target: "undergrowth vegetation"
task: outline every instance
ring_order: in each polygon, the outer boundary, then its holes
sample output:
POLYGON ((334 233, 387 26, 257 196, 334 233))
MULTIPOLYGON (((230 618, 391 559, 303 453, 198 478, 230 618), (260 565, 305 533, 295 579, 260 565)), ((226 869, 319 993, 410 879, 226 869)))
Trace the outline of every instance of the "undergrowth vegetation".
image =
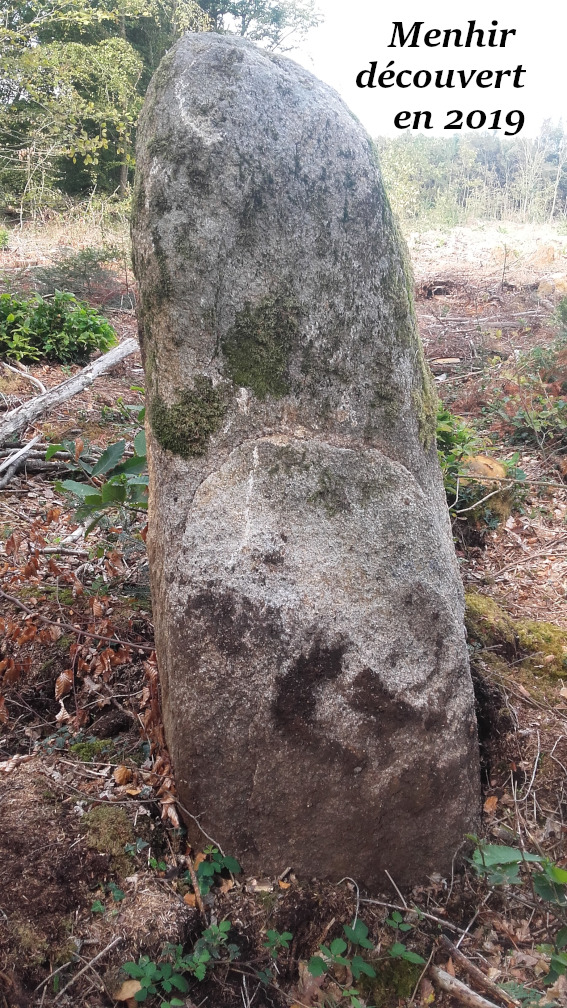
POLYGON ((567 297, 558 303, 557 314, 560 331, 554 340, 547 345, 535 347, 506 363, 498 380, 489 391, 486 414, 494 430, 506 433, 517 444, 537 447, 546 454, 554 452, 561 454, 567 452, 567 297))
POLYGON ((38 362, 43 359, 64 363, 83 361, 95 350, 106 351, 117 343, 115 331, 108 321, 95 309, 77 300, 73 294, 58 291, 50 299, 36 295, 22 299, 8 293, 0 294, 0 357, 26 364, 38 362))

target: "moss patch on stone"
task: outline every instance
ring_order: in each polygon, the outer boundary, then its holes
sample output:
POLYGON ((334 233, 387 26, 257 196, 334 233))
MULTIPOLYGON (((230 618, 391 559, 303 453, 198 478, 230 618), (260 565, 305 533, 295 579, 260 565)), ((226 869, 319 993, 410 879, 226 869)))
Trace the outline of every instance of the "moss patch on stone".
POLYGON ((503 657, 515 661, 515 671, 532 674, 563 677, 567 674, 567 631, 551 623, 543 621, 513 619, 492 599, 478 593, 471 592, 466 594, 466 608, 465 621, 470 642, 486 649, 496 649, 492 656, 497 660, 503 657))
POLYGON ((225 397, 222 389, 213 387, 212 381, 204 376, 196 376, 194 389, 185 389, 178 392, 176 401, 170 406, 166 405, 161 396, 156 395, 152 401, 150 409, 150 423, 154 434, 159 444, 164 448, 186 459, 202 455, 206 452, 210 435, 220 427, 226 411, 225 397))
POLYGON ((425 448, 429 448, 435 442, 437 426, 437 418, 439 403, 435 388, 433 376, 425 359, 421 342, 418 341, 417 363, 419 368, 420 387, 414 390, 412 397, 417 416, 418 426, 420 438, 425 448))
POLYGON ((299 309, 286 295, 280 294, 273 297, 266 297, 253 307, 249 302, 236 315, 234 324, 220 345, 226 361, 225 372, 235 384, 251 389, 259 399, 265 399, 269 394, 277 398, 289 393, 288 361, 297 334, 299 309))

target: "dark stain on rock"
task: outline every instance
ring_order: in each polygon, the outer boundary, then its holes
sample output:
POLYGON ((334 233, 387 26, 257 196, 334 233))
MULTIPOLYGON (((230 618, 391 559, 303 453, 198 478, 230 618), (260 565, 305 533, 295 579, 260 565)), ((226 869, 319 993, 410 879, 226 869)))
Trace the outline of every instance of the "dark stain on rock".
POLYGON ((228 657, 241 658, 248 654, 259 640, 281 641, 281 624, 272 608, 268 606, 261 610, 249 600, 229 591, 221 591, 213 585, 194 594, 188 601, 186 615, 187 619, 199 623, 202 629, 202 640, 210 640, 218 650, 228 657))
POLYGON ((342 660, 346 647, 343 643, 329 648, 318 641, 313 644, 307 656, 301 654, 278 684, 277 693, 272 706, 273 723, 280 729, 300 734, 311 726, 315 715, 317 699, 317 688, 327 682, 337 679, 342 669, 342 660))
MULTIPOLYGON (((395 696, 385 688, 377 673, 365 666, 357 675, 350 686, 348 700, 353 709, 358 711, 374 721, 380 732, 389 735, 419 719, 411 705, 401 698, 395 696)), ((390 657, 395 662, 399 656, 394 651, 390 657)))
MULTIPOLYGON (((445 722, 445 715, 442 705, 438 707, 430 707, 426 710, 418 709, 406 700, 385 687, 378 674, 366 666, 357 674, 349 689, 348 700, 353 709, 361 713, 373 722, 377 734, 382 741, 387 741, 396 731, 413 726, 420 726, 427 731, 439 730, 445 722)), ((394 665, 400 655, 393 651, 387 660, 394 665)))

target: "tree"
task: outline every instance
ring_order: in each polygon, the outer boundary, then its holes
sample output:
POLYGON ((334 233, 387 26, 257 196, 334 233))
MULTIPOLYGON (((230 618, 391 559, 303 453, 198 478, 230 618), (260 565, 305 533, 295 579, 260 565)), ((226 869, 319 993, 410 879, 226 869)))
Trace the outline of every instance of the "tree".
POLYGON ((56 0, 48 6, 45 0, 32 0, 22 7, 0 0, 2 73, 0 77, 0 178, 5 189, 17 192, 21 207, 33 210, 45 199, 47 190, 59 182, 68 193, 95 185, 111 191, 118 186, 124 196, 131 166, 135 126, 148 81, 164 53, 184 30, 208 28, 208 18, 193 0, 102 0, 90 6, 83 0, 56 0))
POLYGON ((57 187, 72 195, 95 188, 125 196, 133 159, 136 123, 147 86, 163 55, 184 32, 210 29, 243 35, 269 48, 288 49, 320 20, 312 0, 204 0, 201 7, 193 0, 53 0, 0 0, 0 57, 0 186, 4 191, 3 203, 18 201, 21 213, 37 211, 51 197, 57 199, 57 187))
POLYGON ((321 22, 322 18, 315 6, 314 0, 201 0, 201 5, 208 15, 216 31, 239 34, 272 50, 288 51, 294 49, 310 28, 315 27, 321 22))

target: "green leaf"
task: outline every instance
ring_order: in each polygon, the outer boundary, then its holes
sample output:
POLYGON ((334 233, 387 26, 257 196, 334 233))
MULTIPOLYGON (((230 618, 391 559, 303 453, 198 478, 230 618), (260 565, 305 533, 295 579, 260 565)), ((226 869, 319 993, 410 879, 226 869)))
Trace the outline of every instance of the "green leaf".
POLYGON ((214 875, 216 870, 216 866, 211 862, 206 861, 202 861, 199 865, 196 873, 198 878, 204 878, 209 877, 214 875))
POLYGON ((418 954, 412 951, 406 949, 401 957, 410 962, 418 964, 423 964, 427 961, 418 954))
POLYGON ((528 853, 524 853, 518 849, 502 845, 482 845, 474 851, 472 860, 474 864, 480 867, 491 867, 499 865, 516 864, 520 863, 524 861, 541 863, 545 859, 537 855, 528 853))
POLYGON ((60 485, 63 489, 68 491, 83 499, 92 494, 94 489, 91 484, 85 484, 69 479, 60 482, 60 485))
POLYGON ((337 938, 333 940, 330 946, 330 950, 333 956, 343 955, 342 954, 345 950, 346 952, 347 944, 342 938, 337 938))
POLYGON ((355 955, 352 959, 350 967, 354 978, 358 980, 358 979, 362 973, 370 977, 375 977, 376 975, 372 966, 364 960, 361 956, 355 955))
POLYGON ((343 928, 345 934, 352 944, 367 948, 373 948, 373 943, 367 939, 368 929, 362 920, 358 919, 354 927, 346 925, 343 928))
POLYGON ((51 443, 48 447, 46 451, 45 460, 48 461, 52 458, 55 453, 63 450, 63 446, 60 444, 55 444, 51 443))
POLYGON ((126 497, 126 488, 124 484, 108 481, 102 485, 102 502, 105 504, 119 502, 123 502, 126 497))
POLYGON ((133 442, 134 450, 138 456, 144 456, 147 454, 146 437, 145 432, 142 428, 136 435, 133 442))
POLYGON ((554 965, 557 970, 557 962, 562 968, 563 973, 567 967, 567 952, 557 952, 552 955, 551 959, 554 965))
POLYGON ((234 874, 238 874, 242 871, 241 867, 239 863, 235 858, 230 856, 227 856, 222 859, 222 865, 232 873, 234 874))
POLYGON ((92 476, 104 474, 114 467, 123 456, 126 444, 125 440, 121 440, 108 446, 92 469, 92 476))
POLYGON ((144 970, 140 966, 133 962, 128 962, 123 964, 121 968, 126 974, 136 979, 138 979, 144 975, 144 970))
POLYGON ((566 905, 565 891, 564 887, 555 883, 551 880, 543 873, 538 873, 532 875, 533 886, 535 891, 543 900, 561 905, 566 905))
POLYGON ((390 947, 389 952, 390 956, 395 957, 401 957, 406 950, 405 944, 397 942, 390 947))
POLYGON ((112 472, 112 477, 125 474, 137 475, 143 473, 147 466, 147 461, 145 457, 133 456, 115 467, 112 472))
POLYGON ((561 949, 567 945, 567 927, 562 927, 556 936, 555 941, 556 948, 561 949))
POLYGON ((327 971, 328 967, 327 964, 320 956, 316 955, 311 957, 308 964, 308 971, 312 976, 317 977, 321 976, 327 971))
POLYGON ((555 882, 561 884, 567 883, 567 871, 558 867, 557 865, 551 863, 545 866, 545 874, 555 882))

